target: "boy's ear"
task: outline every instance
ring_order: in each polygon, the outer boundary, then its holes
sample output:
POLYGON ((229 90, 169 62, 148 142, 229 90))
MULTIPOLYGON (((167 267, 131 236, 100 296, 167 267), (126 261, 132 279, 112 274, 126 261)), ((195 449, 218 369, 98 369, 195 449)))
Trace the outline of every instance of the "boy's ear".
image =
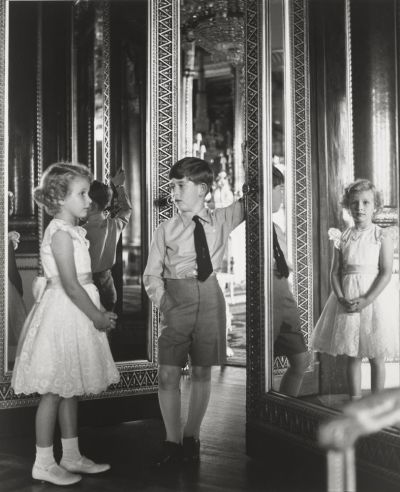
POLYGON ((201 183, 200 185, 201 187, 202 195, 206 196, 209 190, 207 185, 205 183, 201 183))

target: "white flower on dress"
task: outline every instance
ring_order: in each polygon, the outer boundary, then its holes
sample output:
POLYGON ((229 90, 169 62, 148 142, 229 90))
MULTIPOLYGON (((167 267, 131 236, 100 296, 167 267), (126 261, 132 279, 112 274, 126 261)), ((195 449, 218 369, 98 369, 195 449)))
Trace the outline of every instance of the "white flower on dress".
POLYGON ((328 230, 328 234, 329 240, 333 241, 334 245, 336 249, 340 249, 340 243, 342 234, 340 230, 336 228, 331 228, 328 230))

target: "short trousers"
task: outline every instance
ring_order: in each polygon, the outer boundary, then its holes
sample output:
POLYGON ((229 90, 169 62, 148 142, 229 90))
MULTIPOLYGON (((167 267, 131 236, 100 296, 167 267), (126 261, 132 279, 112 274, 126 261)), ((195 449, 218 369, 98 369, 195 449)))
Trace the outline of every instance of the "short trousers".
POLYGON ((166 290, 161 302, 161 321, 160 328, 161 332, 158 341, 158 354, 159 364, 182 367, 186 365, 189 355, 192 366, 208 366, 224 364, 226 359, 226 306, 224 296, 215 275, 211 275, 206 281, 200 282, 196 278, 178 279, 166 279, 165 284, 166 290))
POLYGON ((105 270, 105 271, 93 273, 93 282, 96 286, 99 292, 100 301, 104 308, 108 311, 113 311, 117 300, 117 294, 114 283, 112 275, 111 270, 105 270))
POLYGON ((304 339, 300 326, 300 320, 297 305, 291 292, 289 286, 288 279, 284 277, 279 277, 274 271, 273 280, 273 317, 274 339, 274 356, 291 355, 307 352, 307 348, 304 339))

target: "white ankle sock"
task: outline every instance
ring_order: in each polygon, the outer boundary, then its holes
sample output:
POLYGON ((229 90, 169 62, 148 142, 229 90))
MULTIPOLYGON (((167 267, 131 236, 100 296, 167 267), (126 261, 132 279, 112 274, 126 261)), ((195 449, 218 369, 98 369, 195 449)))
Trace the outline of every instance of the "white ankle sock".
POLYGON ((67 460, 76 461, 80 459, 81 458, 81 454, 79 450, 78 440, 78 436, 73 438, 61 438, 63 454, 62 453, 62 458, 67 460))
POLYGON ((36 446, 36 454, 35 465, 36 465, 41 468, 47 469, 51 465, 56 463, 54 457, 53 450, 53 446, 46 447, 42 447, 36 446))

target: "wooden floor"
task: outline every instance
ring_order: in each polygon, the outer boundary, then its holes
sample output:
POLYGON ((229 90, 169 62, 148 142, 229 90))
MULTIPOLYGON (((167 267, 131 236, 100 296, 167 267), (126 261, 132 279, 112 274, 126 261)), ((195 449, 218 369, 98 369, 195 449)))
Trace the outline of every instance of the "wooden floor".
MULTIPOLYGON (((22 491, 27 492, 83 491, 92 492, 126 492, 130 491, 153 492, 225 492, 257 491, 272 492, 325 492, 324 460, 309 456, 303 451, 294 455, 294 447, 285 448, 284 457, 280 459, 278 452, 269 441, 268 459, 258 463, 245 455, 245 367, 226 367, 213 369, 213 389, 209 408, 203 426, 201 440, 201 462, 198 467, 182 468, 173 473, 162 473, 150 465, 160 449, 164 434, 163 425, 160 420, 145 420, 104 427, 85 427, 80 430, 81 451, 90 458, 111 463, 112 469, 103 475, 87 476, 77 485, 70 487, 59 487, 32 481, 31 470, 35 448, 34 437, 0 438, 0 492, 22 491)), ((361 476, 356 489, 360 492, 392 492, 399 489, 388 487, 366 476, 361 476)), ((187 409, 187 399, 190 380, 185 378, 182 385, 183 408, 187 409)), ((56 448, 56 459, 60 456, 59 444, 56 448)))
MULTIPOLYGON (((280 477, 269 470, 265 463, 256 463, 245 455, 245 369, 238 367, 226 367, 221 369, 217 368, 213 369, 213 388, 209 409, 204 422, 201 439, 202 447, 201 463, 198 467, 181 469, 174 473, 162 473, 153 469, 151 463, 159 450, 163 437, 163 424, 157 420, 132 422, 109 427, 81 429, 80 438, 82 452, 94 460, 111 462, 112 470, 100 476, 84 477, 81 483, 71 487, 58 487, 33 481, 30 474, 34 455, 34 436, 21 438, 5 439, 0 440, 0 492, 14 491, 45 492, 65 490, 101 492, 129 491, 162 492, 166 491, 199 492, 211 491, 215 492, 308 490, 300 487, 288 487, 280 477)), ((190 380, 184 379, 182 386, 182 392, 185 409, 190 380)), ((59 457, 59 447, 55 453, 59 457)))

